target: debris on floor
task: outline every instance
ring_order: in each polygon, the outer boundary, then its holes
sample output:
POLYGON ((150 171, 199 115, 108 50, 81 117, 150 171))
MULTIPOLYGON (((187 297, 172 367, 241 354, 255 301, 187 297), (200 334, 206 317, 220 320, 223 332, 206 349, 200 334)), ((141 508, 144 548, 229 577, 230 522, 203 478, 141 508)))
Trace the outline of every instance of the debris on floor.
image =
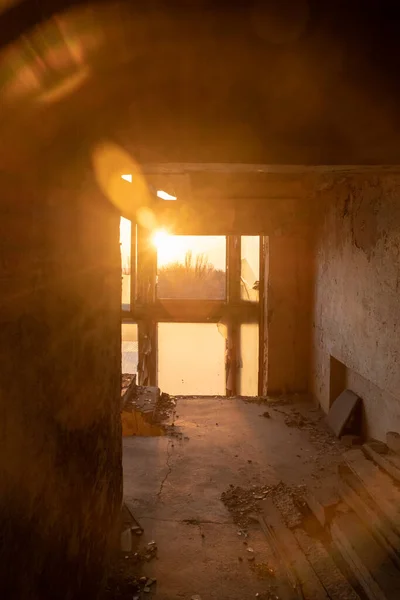
POLYGON ((293 409, 292 409, 291 413, 285 416, 285 424, 289 427, 294 427, 301 428, 305 427, 308 423, 308 421, 297 411, 293 409))
POLYGON ((241 527, 245 529, 251 521, 250 515, 259 511, 259 501, 265 498, 270 492, 271 488, 268 486, 255 486, 249 489, 245 489, 239 486, 231 486, 228 490, 222 493, 221 499, 232 515, 233 521, 241 527))
POLYGON ((121 396, 122 398, 125 394, 130 385, 136 385, 136 374, 122 374, 121 381, 121 396))
POLYGON ((255 574, 256 574, 259 579, 263 579, 270 580, 275 578, 276 574, 275 570, 265 563, 254 563, 251 567, 251 568, 255 574))
MULTIPOLYGON (((175 397, 168 394, 162 391, 159 398, 157 403, 154 418, 159 422, 163 422, 170 418, 175 416, 176 410, 177 401, 175 397)), ((174 418, 171 420, 174 421, 174 418)))
MULTIPOLYGON (((221 495, 221 499, 232 515, 233 521, 237 524, 244 528, 251 522, 253 522, 252 516, 260 511, 260 502, 268 497, 272 497, 282 512, 288 527, 294 527, 299 525, 303 518, 301 513, 295 505, 304 504, 304 496, 305 486, 295 487, 280 482, 276 485, 272 486, 254 486, 248 490, 241 487, 231 487, 221 495)), ((241 530, 237 533, 241 536, 241 530)))
POLYGON ((114 556, 110 566, 106 586, 102 600, 132 600, 135 598, 141 598, 142 592, 149 593, 156 582, 156 578, 150 578, 141 574, 145 564, 156 558, 158 550, 156 542, 153 540, 147 543, 143 542, 141 537, 144 532, 142 527, 134 517, 128 503, 124 503, 122 508, 120 521, 121 533, 121 539, 120 552, 114 556))
POLYGON ((272 498, 281 513, 286 526, 290 529, 301 526, 304 518, 301 509, 305 504, 304 496, 306 487, 305 485, 293 486, 289 486, 281 482, 273 488, 269 497, 272 498))
POLYGON ((349 450, 345 452, 335 480, 329 478, 313 491, 307 490, 307 502, 313 514, 308 515, 308 522, 300 521, 290 528, 287 523, 286 505, 271 493, 267 499, 260 502, 257 519, 265 532, 269 544, 275 548, 289 583, 300 588, 303 599, 318 598, 322 600, 358 600, 365 597, 371 600, 395 600, 400 597, 400 495, 396 474, 381 466, 382 456, 387 456, 388 451, 382 444, 373 441, 364 445, 362 449, 349 450), (315 518, 315 525, 310 523, 315 518))
POLYGON ((123 436, 131 436, 136 435, 145 437, 149 437, 167 435, 180 439, 183 437, 178 428, 175 427, 174 420, 176 408, 176 399, 168 394, 160 392, 158 387, 140 386, 136 385, 136 377, 124 374, 122 377, 122 407, 121 414, 122 430, 123 436), (173 421, 168 424, 168 420, 173 421))
POLYGON ((136 380, 132 379, 129 385, 126 389, 122 399, 123 410, 139 410, 143 412, 154 414, 157 406, 160 400, 160 390, 158 387, 150 386, 142 386, 136 385, 136 380))
POLYGON ((340 456, 343 447, 328 427, 325 421, 325 417, 320 411, 306 410, 302 411, 292 406, 279 404, 280 408, 273 406, 273 410, 283 415, 284 423, 291 428, 296 428, 306 432, 311 443, 315 449, 312 459, 318 462, 327 458, 329 461, 331 456, 340 456))
POLYGON ((139 598, 142 591, 146 593, 150 592, 156 583, 156 578, 149 578, 145 576, 141 576, 143 565, 153 559, 157 556, 157 545, 154 541, 137 549, 137 551, 121 552, 119 556, 114 559, 111 565, 104 595, 102 600, 132 600, 137 593, 139 598))
MULTIPOLYGON (((398 447, 400 435, 388 435, 388 446, 372 441, 363 446, 346 448, 328 428, 322 413, 311 406, 282 400, 274 403, 258 401, 268 407, 268 416, 257 406, 245 406, 246 422, 258 429, 258 446, 248 447, 244 436, 227 431, 229 420, 213 413, 215 405, 200 406, 195 418, 179 404, 180 428, 176 424, 176 399, 165 394, 158 413, 171 420, 163 424, 165 436, 185 436, 192 430, 190 445, 182 444, 169 463, 173 480, 165 505, 151 504, 153 483, 146 484, 149 491, 137 505, 150 533, 170 555, 167 569, 164 556, 148 565, 157 555, 157 544, 134 534, 137 546, 123 556, 122 572, 109 584, 115 591, 105 599, 135 600, 152 597, 155 583, 140 570, 149 568, 148 575, 157 575, 165 588, 157 590, 162 598, 203 599, 210 597, 242 599, 254 597, 264 600, 396 600, 400 597, 400 501, 400 457, 392 450, 398 447), (199 531, 182 530, 183 524, 198 525, 199 531), (268 433, 269 444, 264 452, 265 429, 268 433), (185 576, 175 572, 175 559, 185 576), (218 500, 230 511, 230 519, 218 500), (275 443, 280 444, 281 454, 276 452, 275 443), (224 423, 224 427, 216 427, 215 422, 224 423), (276 426, 277 438, 271 432, 276 426)), ((166 440, 158 440, 166 455, 157 450, 155 464, 169 457, 166 440)), ((233 415, 232 420, 242 413, 242 405, 233 415)), ((135 447, 135 440, 127 440, 127 447, 135 447)), ((160 472, 160 477, 165 477, 165 466, 160 472)), ((218 399, 218 411, 222 410, 218 399)))
POLYGON ((121 414, 122 432, 123 436, 134 436, 134 435, 146 437, 154 437, 166 435, 165 427, 157 423, 154 423, 151 416, 138 410, 123 410, 121 414))

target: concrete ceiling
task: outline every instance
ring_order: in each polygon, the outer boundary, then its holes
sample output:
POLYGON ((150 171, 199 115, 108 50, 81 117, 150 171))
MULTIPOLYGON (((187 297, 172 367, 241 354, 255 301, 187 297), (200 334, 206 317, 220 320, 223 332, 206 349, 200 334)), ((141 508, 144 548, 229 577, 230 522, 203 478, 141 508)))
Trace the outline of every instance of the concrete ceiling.
POLYGON ((114 141, 138 162, 230 162, 305 165, 400 163, 397 64, 400 60, 396 49, 399 36, 389 10, 370 12, 362 1, 326 3, 302 0, 238 3, 229 3, 229 9, 218 2, 162 2, 138 8, 131 2, 82 2, 78 0, 24 1, 11 4, 0 16, 1 45, 0 72, 3 89, 0 121, 2 159, 16 163, 25 154, 51 151, 53 157, 87 149, 104 138, 114 141))

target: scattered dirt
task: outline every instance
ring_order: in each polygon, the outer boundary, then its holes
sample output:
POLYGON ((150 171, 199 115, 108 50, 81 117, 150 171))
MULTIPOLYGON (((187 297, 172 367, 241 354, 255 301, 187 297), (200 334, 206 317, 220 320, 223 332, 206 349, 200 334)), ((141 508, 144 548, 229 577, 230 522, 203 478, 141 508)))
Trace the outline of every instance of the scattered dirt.
POLYGON ((295 395, 287 395, 285 394, 278 397, 260 396, 251 397, 249 396, 235 396, 241 399, 247 403, 262 405, 267 405, 272 407, 279 406, 291 406, 294 402, 298 402, 301 398, 299 394, 295 395))
POLYGON ((173 423, 176 413, 176 407, 177 401, 175 397, 168 394, 164 392, 162 392, 157 402, 154 414, 154 420, 158 422, 163 422, 171 418, 173 423))
POLYGON ((312 413, 312 418, 304 415, 298 410, 290 407, 289 412, 284 410, 274 409, 285 415, 284 421, 287 426, 304 430, 308 432, 310 441, 316 448, 315 457, 317 461, 322 454, 339 455, 343 452, 341 445, 333 434, 328 428, 324 421, 325 416, 317 410, 312 413))
POLYGON ((253 563, 250 567, 259 579, 268 580, 274 579, 276 575, 275 574, 275 570, 265 563, 253 563))
POLYGON ((288 486, 281 481, 275 488, 272 493, 272 497, 275 504, 279 510, 287 527, 291 529, 299 527, 303 524, 303 514, 300 509, 305 503, 304 497, 306 490, 306 485, 301 485, 296 487, 292 486, 288 486))
POLYGON ((102 600, 131 600, 137 596, 140 597, 145 587, 150 588, 151 590, 155 589, 156 580, 145 577, 141 575, 143 562, 148 562, 157 556, 157 545, 153 542, 148 544, 136 552, 121 553, 114 561, 111 566, 102 600))
POLYGON ((295 427, 301 429, 305 427, 307 423, 307 421, 299 412, 294 409, 293 408, 291 414, 287 415, 285 415, 285 424, 289 427, 295 427))
POLYGON ((128 573, 124 573, 125 570, 123 566, 119 568, 115 566, 112 571, 107 580, 106 587, 103 597, 103 600, 131 600, 135 595, 140 593, 140 585, 137 577, 128 573))
MULTIPOLYGON (((123 400, 123 408, 121 412, 123 435, 128 436, 136 435, 141 436, 159 436, 166 435, 180 440, 184 437, 177 426, 176 428, 174 421, 176 417, 176 407, 177 401, 175 397, 165 393, 157 394, 157 388, 151 388, 144 386, 137 386, 129 392, 129 398, 123 400)), ((122 377, 122 395, 123 397, 135 376, 125 374, 122 377)))
POLYGON ((250 489, 245 489, 239 486, 235 487, 232 484, 229 489, 221 494, 221 499, 232 515, 233 521, 242 527, 246 527, 251 521, 250 515, 259 512, 259 502, 265 498, 270 494, 271 488, 270 486, 255 486, 250 489))
POLYGON ((256 595, 256 598, 267 600, 279 600, 278 591, 278 587, 275 572, 275 570, 265 563, 258 563, 252 562, 250 564, 250 568, 253 572, 257 578, 263 581, 263 586, 264 590, 256 595))
POLYGON ((231 486, 228 490, 222 493, 221 500, 231 513, 234 522, 241 527, 245 528, 252 520, 250 515, 260 513, 260 502, 266 498, 272 498, 282 515, 286 524, 289 528, 294 528, 300 526, 303 520, 303 515, 298 507, 304 504, 304 497, 306 486, 292 487, 281 482, 273 486, 255 486, 249 489, 231 486))
POLYGON ((260 600, 279 600, 279 597, 276 592, 276 589, 272 589, 270 590, 261 592, 261 593, 256 594, 256 598, 260 600))
POLYGON ((129 386, 132 381, 136 376, 132 374, 122 374, 121 387, 121 396, 123 396, 126 390, 129 386))

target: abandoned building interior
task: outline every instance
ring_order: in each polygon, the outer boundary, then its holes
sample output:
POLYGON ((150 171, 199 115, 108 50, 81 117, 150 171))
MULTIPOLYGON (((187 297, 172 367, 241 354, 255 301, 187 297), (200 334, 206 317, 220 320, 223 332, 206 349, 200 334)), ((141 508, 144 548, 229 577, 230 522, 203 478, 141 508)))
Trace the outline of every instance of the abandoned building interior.
POLYGON ((393 43, 380 63, 383 40, 400 39, 393 26, 347 7, 302 0, 239 3, 226 8, 206 0, 139 7, 124 1, 10 1, 0 5, 1 134, 0 322, 0 597, 9 600, 340 600, 398 600, 400 596, 400 167, 396 48, 393 43))

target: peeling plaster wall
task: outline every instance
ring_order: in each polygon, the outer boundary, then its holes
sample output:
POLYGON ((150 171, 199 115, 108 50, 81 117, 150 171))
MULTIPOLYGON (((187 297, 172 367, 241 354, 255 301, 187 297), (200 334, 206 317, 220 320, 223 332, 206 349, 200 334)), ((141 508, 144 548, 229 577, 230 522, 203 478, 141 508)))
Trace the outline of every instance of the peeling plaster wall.
POLYGON ((119 216, 87 176, 87 170, 54 172, 49 157, 43 172, 36 163, 36 172, 3 176, 0 207, 0 283, 0 351, 1 357, 0 380, 0 580, 3 597, 10 600, 94 599, 103 580, 108 554, 116 538, 122 483, 120 413, 120 293, 119 216), (49 172, 55 176, 53 182, 49 182, 49 172))
POLYGON ((335 183, 321 195, 322 214, 317 242, 313 334, 312 391, 326 412, 333 400, 329 390, 338 389, 333 380, 335 376, 331 356, 344 365, 342 386, 348 386, 363 398, 365 406, 365 426, 367 434, 383 440, 387 430, 400 430, 400 180, 396 173, 373 177, 355 176, 335 183))

